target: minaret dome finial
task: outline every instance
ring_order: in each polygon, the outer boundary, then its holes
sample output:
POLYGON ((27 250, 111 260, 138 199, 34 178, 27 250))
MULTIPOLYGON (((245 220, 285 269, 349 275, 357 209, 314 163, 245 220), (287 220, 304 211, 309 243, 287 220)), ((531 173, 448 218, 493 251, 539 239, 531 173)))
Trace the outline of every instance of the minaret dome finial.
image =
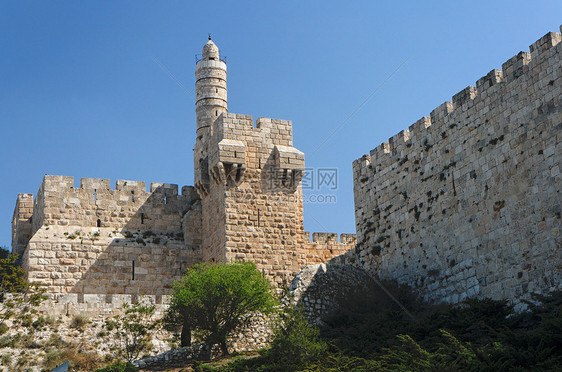
POLYGON ((209 40, 213 39, 211 37, 211 33, 208 33, 208 40, 209 40))

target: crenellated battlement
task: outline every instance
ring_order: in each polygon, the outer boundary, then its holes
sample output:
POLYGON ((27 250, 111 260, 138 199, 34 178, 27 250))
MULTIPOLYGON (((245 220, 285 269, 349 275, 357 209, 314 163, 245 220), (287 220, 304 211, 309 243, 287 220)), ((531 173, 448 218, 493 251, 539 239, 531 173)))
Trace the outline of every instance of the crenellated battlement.
POLYGON ((528 52, 520 52, 505 62, 500 70, 493 70, 478 80, 475 87, 470 86, 460 91, 433 111, 353 163, 357 248, 351 256, 355 262, 383 278, 395 279, 421 289, 427 299, 457 303, 467 297, 478 296, 517 301, 533 292, 541 293, 560 287, 560 276, 556 269, 560 264, 560 220, 561 164, 562 144, 558 132, 562 123, 562 35, 550 32, 531 45, 528 52))
POLYGON ((63 225, 89 227, 106 227, 162 231, 181 231, 181 218, 199 198, 193 187, 186 186, 182 188, 182 194, 178 194, 178 184, 152 183, 148 192, 144 181, 117 180, 114 189, 110 189, 110 179, 82 178, 78 188, 74 188, 74 178, 67 176, 56 176, 46 175, 34 201, 33 212, 33 231, 37 231, 42 225, 63 225))
POLYGON ((230 139, 241 140, 240 136, 266 145, 271 145, 275 144, 279 145, 292 146, 292 121, 260 117, 254 122, 252 115, 247 115, 228 113, 224 113, 213 123, 213 142, 225 139, 230 139))
POLYGON ((343 244, 355 244, 356 240, 356 234, 341 233, 338 240, 338 233, 318 232, 313 232, 311 237, 310 232, 304 232, 305 243, 320 243, 343 244))
POLYGON ((530 52, 520 52, 502 64, 502 70, 495 69, 476 81, 476 87, 470 86, 465 88, 453 96, 451 101, 445 102, 433 110, 429 117, 425 117, 412 124, 407 131, 403 131, 389 139, 389 143, 383 143, 371 151, 370 155, 372 163, 381 167, 386 167, 401 160, 397 157, 401 151, 408 152, 404 147, 415 149, 420 147, 431 146, 435 141, 439 141, 442 133, 449 135, 454 130, 460 130, 459 124, 451 127, 450 116, 464 112, 474 105, 481 105, 483 110, 491 95, 497 94, 499 90, 507 90, 509 86, 525 75, 533 74, 533 70, 542 69, 544 62, 559 52, 562 35, 555 32, 550 32, 529 46, 530 52))
POLYGON ((113 316, 122 314, 124 310, 123 304, 132 304, 137 302, 148 305, 155 305, 155 316, 162 316, 169 305, 170 300, 170 296, 166 295, 157 296, 153 295, 108 294, 70 293, 48 293, 47 298, 42 304, 39 310, 41 314, 53 316, 59 316, 63 315, 71 317, 77 315, 90 317, 105 316, 113 316))

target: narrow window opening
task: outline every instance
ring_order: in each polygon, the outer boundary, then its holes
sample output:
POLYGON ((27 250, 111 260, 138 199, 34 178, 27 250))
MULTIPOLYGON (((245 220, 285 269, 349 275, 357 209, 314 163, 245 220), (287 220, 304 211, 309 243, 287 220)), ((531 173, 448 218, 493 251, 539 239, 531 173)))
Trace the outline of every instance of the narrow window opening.
POLYGON ((241 178, 242 174, 242 170, 240 165, 239 165, 236 171, 236 182, 239 182, 241 178))
POLYGON ((218 116, 218 110, 215 111, 215 116, 218 116))
POLYGON ((167 204, 167 196, 164 196, 164 204, 167 204))
POLYGON ((133 259, 132 264, 132 280, 135 280, 135 262, 133 259))
POLYGON ((213 57, 209 57, 209 60, 215 60, 215 58, 213 57))
POLYGON ((261 169, 261 158, 259 158, 258 161, 259 161, 259 165, 258 168, 261 169))
POLYGON ((97 201, 98 200, 97 197, 97 191, 95 188, 94 193, 94 200, 97 201))
POLYGON ((101 220, 99 219, 97 219, 97 226, 98 228, 101 227, 101 220))
POLYGON ((144 223, 145 216, 144 213, 141 213, 141 224, 145 224, 144 223))
POLYGON ((287 183, 287 169, 284 169, 283 172, 282 176, 282 180, 281 181, 283 186, 284 184, 284 187, 287 183))
POLYGON ((257 227, 261 226, 260 225, 260 211, 258 208, 257 215, 257 227))
POLYGON ((216 93, 218 93, 218 88, 216 88, 216 93))
POLYGON ((134 191, 131 191, 131 202, 132 202, 136 201, 134 199, 134 191))

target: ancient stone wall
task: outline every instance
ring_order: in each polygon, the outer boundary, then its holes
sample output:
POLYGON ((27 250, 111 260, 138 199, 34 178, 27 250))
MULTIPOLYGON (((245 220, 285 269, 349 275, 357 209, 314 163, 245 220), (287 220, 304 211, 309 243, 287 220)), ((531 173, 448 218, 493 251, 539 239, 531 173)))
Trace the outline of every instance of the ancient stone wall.
POLYGON ((33 208, 33 194, 19 194, 17 199, 12 221, 12 252, 21 256, 23 253, 31 237, 33 228, 32 224, 33 208))
POLYGON ((303 267, 293 280, 289 288, 290 298, 290 303, 294 305, 298 304, 302 306, 304 313, 311 324, 318 325, 323 325, 327 317, 343 307, 354 297, 364 298, 372 293, 375 282, 368 272, 353 265, 345 264, 330 264, 322 263, 303 267))
POLYGON ((493 70, 477 81, 476 86, 466 88, 422 119, 353 163, 358 247, 350 256, 356 255, 359 265, 384 278, 394 279, 421 289, 427 299, 456 303, 468 296, 500 298, 515 300, 526 298, 533 292, 544 292, 561 287, 561 184, 560 163, 562 151, 562 46, 560 33, 549 33, 532 45, 529 53, 521 52, 503 64, 502 70, 493 70))
POLYGON ((144 182, 126 181, 117 181, 115 190, 109 189, 109 180, 97 179, 81 179, 81 188, 74 188, 73 177, 46 176, 35 200, 32 219, 34 228, 23 257, 23 264, 28 273, 28 280, 42 282, 49 293, 123 294, 140 295, 164 295, 170 292, 172 281, 179 279, 181 271, 200 260, 200 233, 197 223, 202 218, 197 194, 192 187, 184 187, 180 196, 177 191, 177 185, 152 183, 150 192, 146 192, 144 182), (189 225, 183 227, 182 218, 189 220, 189 225))
POLYGON ((357 242, 355 234, 340 234, 340 238, 339 242, 337 233, 312 233, 312 240, 310 240, 310 234, 305 231, 304 242, 304 258, 306 265, 310 265, 324 263, 335 257, 342 255, 354 248, 357 242))
POLYGON ((33 221, 35 230, 44 225, 55 226, 109 227, 115 229, 165 231, 181 231, 181 218, 198 198, 196 193, 192 187, 183 187, 182 195, 178 195, 178 186, 172 184, 152 183, 148 193, 144 182, 136 181, 117 180, 114 191, 110 187, 109 179, 81 178, 80 188, 74 188, 74 177, 46 175, 35 200, 33 221))

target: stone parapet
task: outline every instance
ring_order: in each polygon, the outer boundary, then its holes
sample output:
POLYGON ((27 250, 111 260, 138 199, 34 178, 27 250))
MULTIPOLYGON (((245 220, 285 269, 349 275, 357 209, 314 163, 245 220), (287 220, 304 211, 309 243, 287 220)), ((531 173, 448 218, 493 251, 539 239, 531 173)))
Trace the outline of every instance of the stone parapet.
POLYGON ((110 189, 108 179, 85 178, 81 179, 79 188, 75 188, 73 177, 46 175, 35 200, 33 210, 33 230, 36 231, 43 225, 75 226, 88 227, 109 227, 117 229, 126 228, 132 230, 138 229, 160 231, 181 231, 181 218, 191 207, 198 197, 193 187, 183 187, 181 196, 178 192, 178 186, 173 184, 156 183, 150 184, 150 192, 146 191, 145 183, 141 181, 135 181, 117 180, 114 190, 110 189))

